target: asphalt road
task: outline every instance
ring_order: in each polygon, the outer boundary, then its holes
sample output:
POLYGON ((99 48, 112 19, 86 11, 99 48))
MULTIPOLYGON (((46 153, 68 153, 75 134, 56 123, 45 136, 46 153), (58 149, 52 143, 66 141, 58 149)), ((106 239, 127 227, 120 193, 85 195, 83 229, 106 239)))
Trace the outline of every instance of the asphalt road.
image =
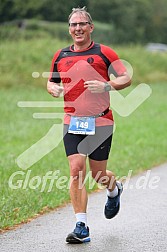
POLYGON ((163 252, 167 251, 167 163, 160 166, 132 178, 125 184, 123 193, 121 199, 121 209, 119 214, 113 220, 107 220, 103 215, 103 209, 106 198, 106 192, 103 190, 99 192, 89 195, 88 210, 88 219, 91 235, 91 242, 86 244, 66 244, 65 241, 66 235, 73 230, 75 221, 72 208, 70 204, 62 208, 38 218, 27 224, 22 225, 17 229, 0 235, 0 252, 61 252, 90 251, 95 252, 99 251, 116 252, 136 252, 141 251, 154 252, 163 252))

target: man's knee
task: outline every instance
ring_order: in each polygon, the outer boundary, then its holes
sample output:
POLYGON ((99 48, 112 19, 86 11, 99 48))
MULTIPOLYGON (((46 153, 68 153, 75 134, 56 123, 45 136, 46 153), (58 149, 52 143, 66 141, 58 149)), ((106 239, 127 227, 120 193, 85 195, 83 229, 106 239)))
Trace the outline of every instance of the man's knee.
POLYGON ((85 168, 85 167, 81 165, 77 164, 76 164, 70 167, 70 176, 74 178, 76 180, 80 178, 78 177, 80 177, 83 176, 81 177, 85 176, 85 171, 86 173, 85 168))

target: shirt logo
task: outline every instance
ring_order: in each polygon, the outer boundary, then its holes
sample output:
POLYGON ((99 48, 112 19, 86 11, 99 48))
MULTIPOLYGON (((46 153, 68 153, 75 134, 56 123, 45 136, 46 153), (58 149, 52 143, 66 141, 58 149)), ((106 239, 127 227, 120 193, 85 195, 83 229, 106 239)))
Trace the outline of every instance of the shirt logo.
POLYGON ((92 57, 89 57, 87 60, 88 63, 91 64, 95 61, 94 60, 92 57))
POLYGON ((67 54, 69 53, 65 52, 63 53, 63 57, 65 57, 69 55, 67 54))
POLYGON ((65 64, 66 66, 70 66, 73 62, 73 60, 67 60, 65 64))

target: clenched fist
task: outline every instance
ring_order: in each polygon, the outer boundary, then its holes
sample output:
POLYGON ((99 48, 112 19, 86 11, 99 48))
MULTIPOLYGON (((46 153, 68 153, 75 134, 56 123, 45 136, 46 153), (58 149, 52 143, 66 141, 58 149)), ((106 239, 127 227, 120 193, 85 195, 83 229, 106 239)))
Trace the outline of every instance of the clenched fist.
POLYGON ((47 84, 47 89, 50 94, 54 97, 59 97, 62 92, 63 92, 64 88, 61 86, 60 86, 56 83, 48 81, 47 84))

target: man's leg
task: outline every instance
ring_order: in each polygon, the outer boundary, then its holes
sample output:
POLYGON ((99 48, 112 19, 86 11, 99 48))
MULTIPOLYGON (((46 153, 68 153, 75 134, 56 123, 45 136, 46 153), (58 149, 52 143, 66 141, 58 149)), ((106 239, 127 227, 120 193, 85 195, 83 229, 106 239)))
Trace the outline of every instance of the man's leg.
POLYGON ((66 241, 66 242, 71 243, 79 243, 88 242, 90 241, 89 234, 89 229, 87 226, 87 216, 86 212, 87 206, 87 193, 85 187, 83 183, 85 178, 86 172, 86 150, 85 146, 83 152, 84 156, 78 153, 78 144, 87 136, 83 135, 78 135, 68 133, 68 125, 64 125, 64 137, 63 137, 66 154, 68 158, 70 169, 70 177, 71 175, 70 192, 71 200, 74 210, 77 222, 74 231, 67 236, 66 241))
POLYGON ((92 176, 95 180, 108 188, 109 191, 113 191, 115 188, 116 184, 115 177, 114 173, 108 170, 106 170, 107 162, 107 160, 98 161, 91 159, 89 159, 90 169, 92 173, 92 176))
POLYGON ((87 194, 85 186, 83 183, 85 178, 86 172, 86 156, 78 154, 68 155, 68 157, 70 168, 70 174, 71 178, 70 191, 71 201, 73 206, 77 221, 76 226, 73 232, 67 235, 66 242, 71 243, 80 243, 89 242, 90 240, 89 233, 89 229, 87 226, 87 216, 86 212, 87 208, 87 194))
POLYGON ((68 157, 70 169, 70 175, 71 179, 70 190, 71 201, 74 209, 75 214, 78 213, 86 213, 87 203, 87 193, 85 187, 85 185, 83 185, 83 182, 85 178, 86 170, 86 156, 85 156, 78 154, 74 154, 69 156, 68 157))
POLYGON ((107 201, 105 205, 104 212, 106 218, 109 219, 110 219, 116 216, 119 211, 120 207, 120 196, 123 190, 123 187, 121 183, 115 180, 115 176, 114 175, 111 171, 107 170, 106 171, 107 160, 99 161, 98 161, 90 159, 89 158, 90 168, 92 172, 92 177, 98 182, 106 186, 107 190, 107 201))

